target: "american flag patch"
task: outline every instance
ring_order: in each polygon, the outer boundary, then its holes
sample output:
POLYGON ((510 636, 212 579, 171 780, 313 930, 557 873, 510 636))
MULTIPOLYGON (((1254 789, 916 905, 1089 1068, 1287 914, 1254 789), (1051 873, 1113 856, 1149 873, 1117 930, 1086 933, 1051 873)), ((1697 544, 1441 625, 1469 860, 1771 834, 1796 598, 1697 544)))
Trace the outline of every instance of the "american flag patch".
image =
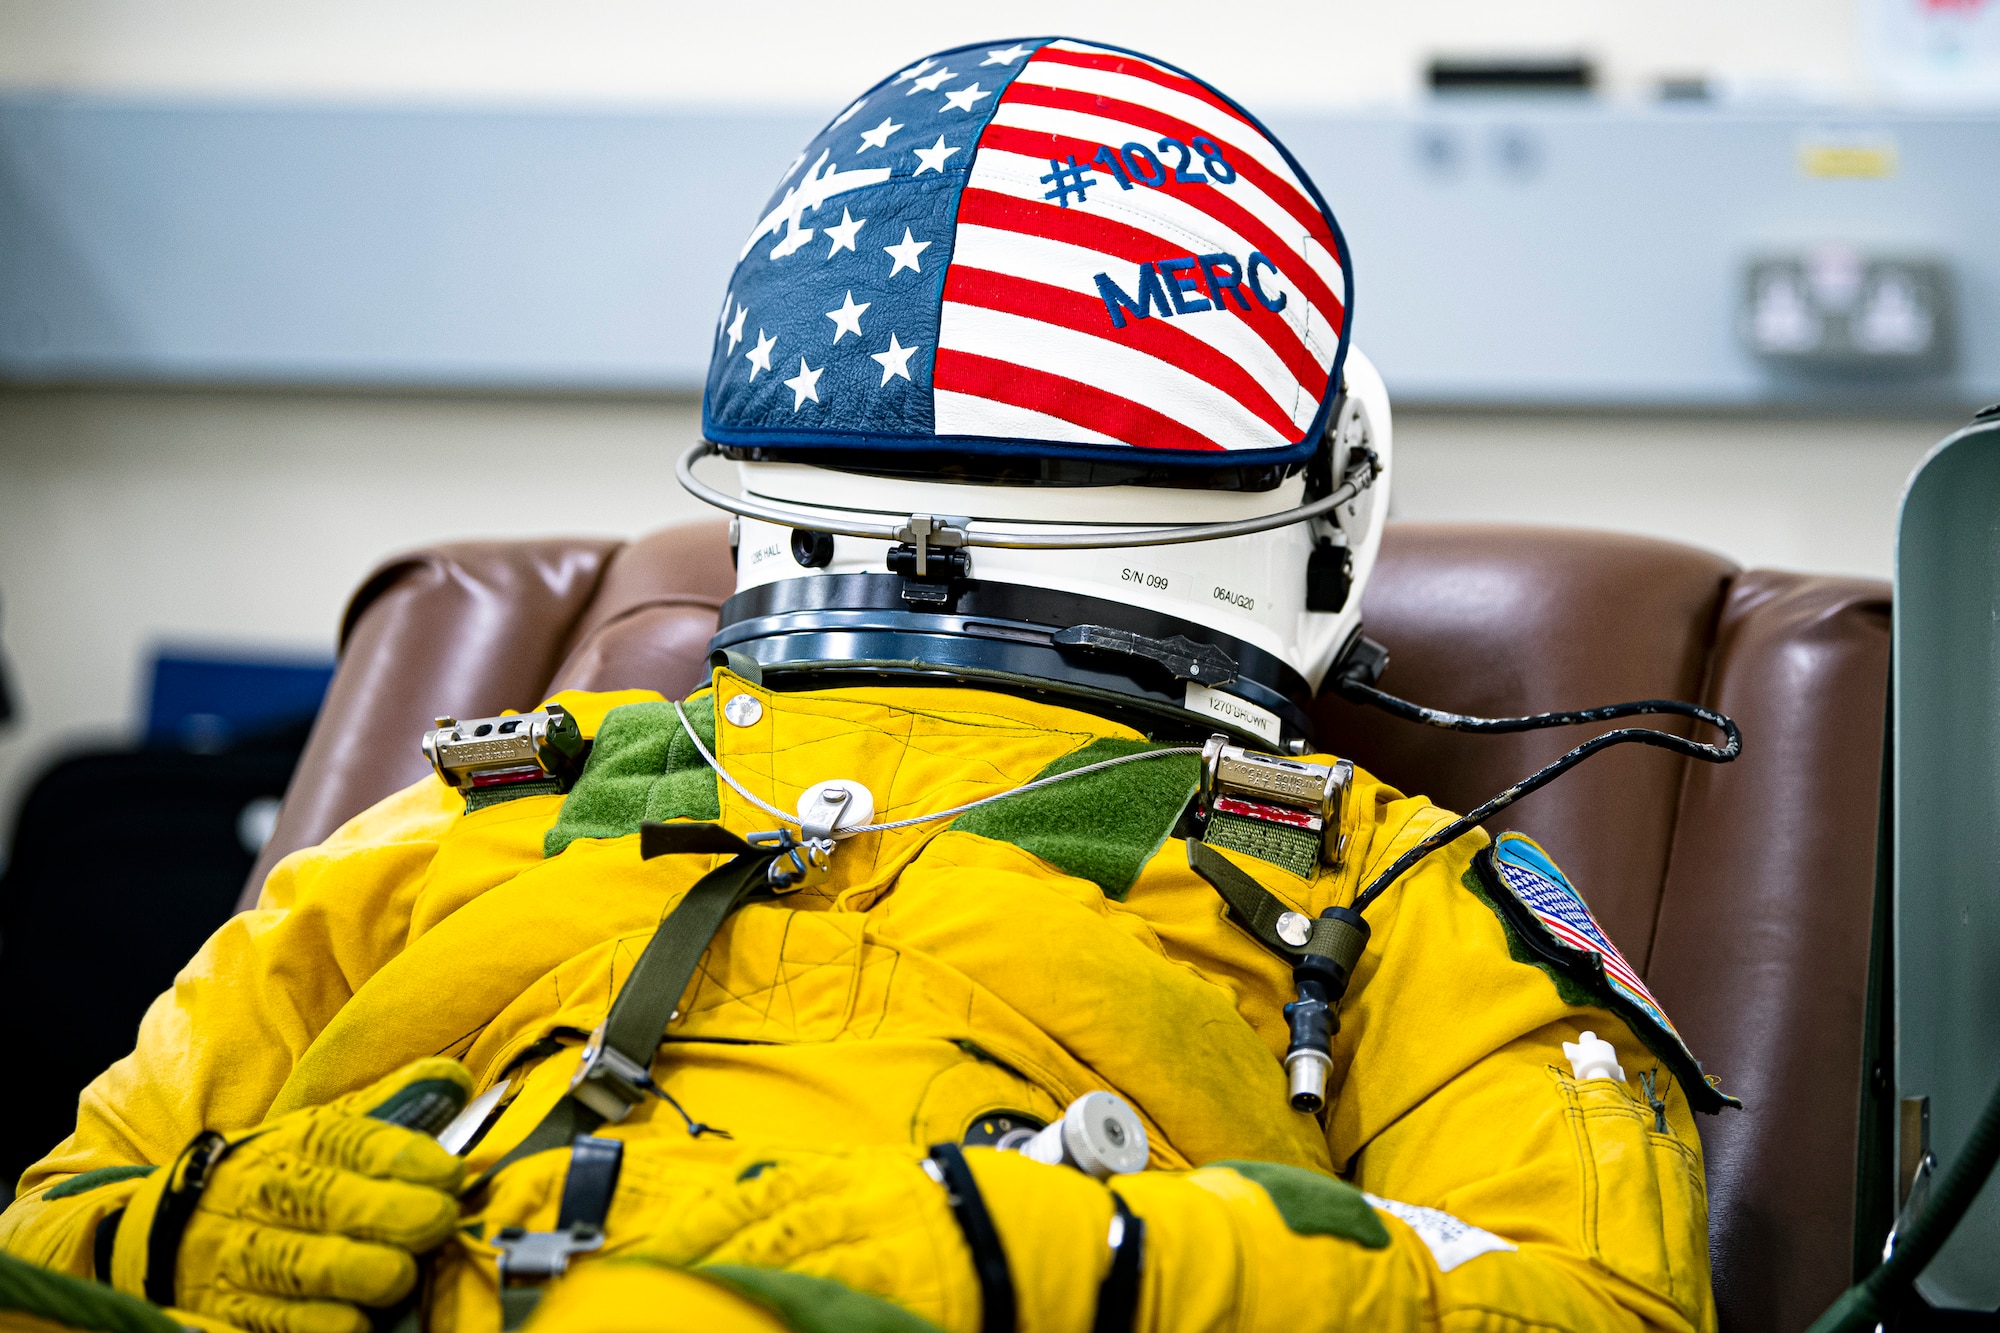
POLYGON ((703 407, 708 438, 737 446, 910 450, 943 441, 972 452, 1127 458, 1135 448, 1213 464, 1298 461, 1317 447, 1347 346, 1352 287, 1346 246, 1322 198, 1289 153, 1240 106, 1193 76, 1134 53, 1070 39, 1030 39, 942 52, 890 76, 841 113, 793 163, 752 228, 723 304, 703 407))
POLYGON ((1606 981, 1621 995, 1679 1042, 1679 1033, 1635 971, 1597 923, 1578 892, 1538 845, 1521 833, 1502 832, 1493 846, 1493 864, 1502 884, 1541 925, 1554 942, 1571 951, 1596 955, 1601 961, 1606 981))

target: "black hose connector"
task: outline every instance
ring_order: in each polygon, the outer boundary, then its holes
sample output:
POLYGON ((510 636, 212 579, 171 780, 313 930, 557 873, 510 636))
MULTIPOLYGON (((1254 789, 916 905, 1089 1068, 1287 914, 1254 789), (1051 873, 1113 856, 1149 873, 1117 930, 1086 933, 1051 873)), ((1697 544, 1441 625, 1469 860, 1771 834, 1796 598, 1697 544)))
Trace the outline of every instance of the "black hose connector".
POLYGON ((1284 1063, 1288 1081, 1288 1099, 1292 1110, 1315 1115, 1324 1107, 1332 1068, 1331 1039, 1338 1026, 1337 1016, 1326 995, 1324 985, 1316 980, 1301 980, 1298 985, 1298 998, 1285 1006, 1283 1011, 1290 1027, 1291 1041, 1284 1063))
POLYGON ((1325 1107, 1332 1070, 1331 1038, 1339 1031, 1338 1008, 1347 991, 1355 968, 1370 936, 1365 918, 1349 907, 1334 907, 1324 911, 1312 934, 1315 951, 1298 956, 1292 973, 1298 998, 1283 1009, 1292 1037, 1284 1062, 1288 1083, 1288 1100, 1292 1110, 1315 1115, 1325 1107), (1317 951, 1324 944, 1328 951, 1317 951))

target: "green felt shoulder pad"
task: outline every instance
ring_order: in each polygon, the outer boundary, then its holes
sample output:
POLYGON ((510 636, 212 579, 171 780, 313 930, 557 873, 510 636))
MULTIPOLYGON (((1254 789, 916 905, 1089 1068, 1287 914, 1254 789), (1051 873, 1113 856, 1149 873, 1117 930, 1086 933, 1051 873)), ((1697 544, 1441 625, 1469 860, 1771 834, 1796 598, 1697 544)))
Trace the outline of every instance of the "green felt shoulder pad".
POLYGON ((1342 1180, 1307 1169, 1275 1163, 1231 1159, 1208 1163, 1212 1167, 1227 1168, 1261 1186, 1269 1196, 1290 1230, 1299 1235, 1327 1235, 1352 1240, 1366 1248, 1379 1249, 1389 1245, 1389 1232, 1361 1192, 1342 1180))
MULTIPOLYGON (((1110 899, 1123 902, 1146 862, 1159 850, 1199 785, 1199 759, 1194 755, 1182 755, 1128 764, 980 807, 957 817, 950 828, 1017 845, 1066 873, 1095 882, 1110 899)), ((1097 741, 1048 765, 1035 777, 1039 780, 1110 759, 1162 748, 1146 741, 1106 738, 1097 741)))
POLYGON ((874 1295, 857 1291, 835 1280, 787 1270, 736 1265, 705 1265, 691 1271, 715 1280, 777 1312, 796 1333, 939 1333, 934 1325, 908 1310, 874 1295))
MULTIPOLYGON (((683 729, 671 703, 645 702, 611 709, 597 732, 590 757, 545 838, 545 856, 554 857, 579 838, 610 839, 637 833, 643 823, 678 819, 717 820, 721 815, 717 779, 683 729)), ((712 753, 715 745, 713 695, 705 691, 682 705, 690 724, 712 753)))

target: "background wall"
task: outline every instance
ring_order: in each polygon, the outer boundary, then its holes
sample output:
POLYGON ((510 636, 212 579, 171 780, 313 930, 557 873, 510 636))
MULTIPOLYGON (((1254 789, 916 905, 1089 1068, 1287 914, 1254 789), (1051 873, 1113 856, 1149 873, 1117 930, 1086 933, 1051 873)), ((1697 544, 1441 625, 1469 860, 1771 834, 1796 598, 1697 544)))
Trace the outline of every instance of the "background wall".
MULTIPOLYGON (((24 715, 0 740, 0 809, 8 810, 48 757, 88 741, 125 739, 144 717, 142 662, 160 644, 259 652, 330 653, 347 594, 383 556, 430 541, 551 533, 631 535, 705 512, 673 483, 670 460, 698 435, 699 405, 693 398, 601 399, 531 396, 20 388, 0 391, 0 626, 24 715)), ((1401 518, 1562 523, 1637 531, 1708 546, 1749 564, 1887 577, 1900 483, 1929 446, 1959 423, 1950 418, 1807 418, 1614 412, 1424 410, 1397 413, 1398 477, 1391 513, 1401 518)))
POLYGON ((1243 0, 1226 12, 1187 0, 1014 0, 1000 20, 976 6, 824 4, 819 0, 770 0, 753 7, 633 0, 578 0, 558 6, 527 0, 293 0, 6 0, 0 7, 0 84, 91 92, 209 94, 253 97, 700 105, 828 110, 855 91, 858 73, 926 52, 1012 33, 1056 32, 1120 42, 1185 65, 1262 107, 1347 107, 1404 100, 1419 92, 1424 64, 1433 54, 1582 53, 1600 60, 1614 93, 1643 94, 1662 76, 1706 75, 1760 98, 1862 99, 1875 96, 1856 0, 1626 0, 1616 5, 1577 0, 1417 0, 1392 6, 1358 0, 1243 0))
MULTIPOLYGON (((977 11, 768 3, 754 9, 605 0, 553 6, 505 0, 0 0, 0 637, 24 715, 0 735, 0 820, 50 757, 90 740, 130 737, 142 712, 143 663, 161 644, 326 654, 348 591, 383 556, 430 540, 559 532, 632 534, 695 512, 671 481, 671 459, 698 429, 691 396, 727 257, 794 144, 872 76, 926 50, 994 35, 977 11)), ((1028 2, 1011 6, 1006 27, 1097 35, 1186 63, 1268 111, 1329 187, 1356 251, 1359 329, 1399 398, 1398 516, 1590 524, 1696 542, 1746 563, 1886 576, 1900 481, 2000 378, 2000 85, 1964 85, 1953 108, 1917 107, 1869 35, 1901 0, 1331 3, 1250 0, 1231 9, 1226 32, 1192 3, 1028 2), (1961 274, 1963 354, 1954 375, 1912 387, 1784 382, 1760 370, 1735 342, 1731 315, 1742 261, 1756 246, 1831 239, 1942 250, 1961 274), (1448 105, 1421 92, 1430 57, 1505 54, 1589 56, 1602 76, 1594 99, 1448 105), (1794 162, 1799 143, 1845 135, 1893 142, 1899 168, 1879 179, 1811 180, 1794 162), (1693 107, 1654 100, 1663 78, 1698 79, 1711 96, 1693 107), (1435 171, 1437 133, 1458 136, 1464 170, 1435 171), (1505 135, 1537 145, 1527 158, 1495 156, 1505 135)))

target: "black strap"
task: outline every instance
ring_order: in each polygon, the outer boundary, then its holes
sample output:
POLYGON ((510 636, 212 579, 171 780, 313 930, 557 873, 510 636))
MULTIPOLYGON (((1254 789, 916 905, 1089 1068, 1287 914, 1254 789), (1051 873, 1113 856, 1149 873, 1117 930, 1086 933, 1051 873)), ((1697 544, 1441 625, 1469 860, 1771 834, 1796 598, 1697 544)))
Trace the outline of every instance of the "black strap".
POLYGON ((122 1208, 101 1218, 95 1229, 93 1241, 93 1264, 95 1280, 109 1285, 112 1280, 112 1268, 117 1230, 126 1215, 126 1208, 122 1208))
MULTIPOLYGON (((737 850, 733 859, 703 876, 662 920, 612 1004, 602 1029, 604 1045, 641 1071, 648 1071, 666 1028, 713 937, 731 913, 769 885, 769 868, 780 852, 755 848, 715 825, 642 825, 642 855, 737 850)), ((506 1153, 463 1192, 474 1195, 510 1164, 530 1155, 574 1143, 580 1135, 589 1135, 606 1122, 606 1116, 570 1095, 561 1099, 522 1141, 506 1153)))
POLYGON ((622 1161, 623 1143, 618 1140, 580 1135, 573 1142, 571 1159, 561 1200, 557 1230, 566 1232, 577 1222, 602 1230, 613 1199, 622 1161))
POLYGON ((1013 1283, 1002 1244, 960 1146, 943 1142, 930 1148, 929 1160, 942 1179, 955 1218, 971 1252, 981 1291, 981 1333, 1014 1333, 1017 1328, 1017 1302, 1013 1283))
POLYGON ((1116 1211, 1118 1236, 1111 1267, 1099 1287, 1092 1333, 1130 1333, 1136 1326, 1140 1296, 1145 1234, 1145 1221, 1133 1214, 1123 1199, 1114 1191, 1111 1196, 1116 1211))
POLYGON ((189 1144, 171 1166, 167 1186, 156 1207, 148 1235, 148 1250, 143 1295, 157 1305, 168 1308, 177 1304, 177 1276, 178 1254, 185 1229, 196 1209, 214 1167, 230 1154, 233 1146, 219 1132, 203 1130, 189 1144))

